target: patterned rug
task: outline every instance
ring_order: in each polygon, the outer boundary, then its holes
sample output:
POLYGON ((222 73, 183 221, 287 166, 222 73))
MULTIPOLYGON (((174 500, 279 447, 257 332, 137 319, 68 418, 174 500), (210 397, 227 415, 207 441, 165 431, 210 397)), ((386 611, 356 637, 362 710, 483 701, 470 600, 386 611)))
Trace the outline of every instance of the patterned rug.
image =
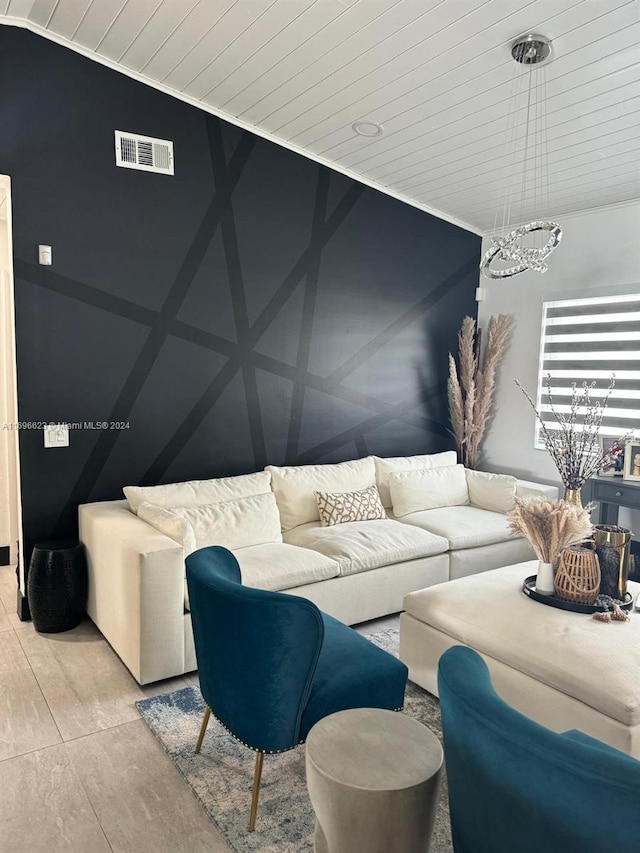
MULTIPOLYGON (((142 716, 191 788, 210 818, 236 853, 313 853, 314 813, 306 790, 304 746, 279 755, 265 756, 256 831, 248 834, 247 828, 255 755, 232 738, 212 716, 199 756, 194 750, 204 711, 204 703, 198 687, 189 687, 175 692, 139 701, 137 706, 142 716)), ((405 712, 427 726, 441 739, 441 728, 438 699, 409 681, 405 699, 405 712)), ((444 781, 432 840, 431 853, 452 853, 452 848, 445 781, 444 781)), ((398 656, 398 629, 393 628, 370 635, 368 640, 398 656)))

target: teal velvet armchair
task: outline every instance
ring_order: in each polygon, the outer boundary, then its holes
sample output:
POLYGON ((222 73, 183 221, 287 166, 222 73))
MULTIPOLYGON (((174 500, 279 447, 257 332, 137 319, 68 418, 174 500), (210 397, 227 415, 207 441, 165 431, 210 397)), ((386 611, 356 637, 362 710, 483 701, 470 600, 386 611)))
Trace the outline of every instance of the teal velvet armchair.
POLYGON ((225 548, 214 546, 195 551, 185 562, 200 687, 207 706, 196 748, 199 753, 211 713, 239 740, 257 753, 249 825, 250 832, 254 829, 264 754, 286 751, 303 742, 312 726, 327 715, 350 708, 369 707, 399 710, 403 705, 407 674, 406 666, 346 626, 322 612, 310 601, 298 596, 242 586, 240 568, 233 554, 225 548))
POLYGON ((468 647, 454 646, 440 658, 438 678, 453 839, 455 853, 636 853, 640 850, 640 762, 580 732, 556 733, 538 724, 511 708, 494 691, 487 666, 479 655, 468 647))

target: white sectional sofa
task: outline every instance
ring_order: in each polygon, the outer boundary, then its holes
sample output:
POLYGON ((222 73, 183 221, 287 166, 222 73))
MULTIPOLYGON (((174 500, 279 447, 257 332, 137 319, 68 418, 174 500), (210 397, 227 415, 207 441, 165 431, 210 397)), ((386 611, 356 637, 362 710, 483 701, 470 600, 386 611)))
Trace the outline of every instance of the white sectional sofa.
POLYGON ((557 497, 557 489, 508 477, 463 470, 453 451, 421 456, 386 458, 370 457, 337 464, 281 467, 269 466, 263 472, 227 478, 148 487, 125 487, 126 500, 86 504, 79 507, 80 538, 86 548, 89 573, 88 614, 141 685, 194 670, 196 665, 185 579, 184 556, 197 548, 215 544, 230 548, 239 560, 244 584, 303 595, 348 625, 400 611, 405 594, 458 577, 530 559, 533 555, 527 540, 510 536, 505 516, 517 495, 536 494, 557 497), (326 516, 326 506, 337 508, 338 515, 326 516), (316 493, 322 493, 323 521, 316 493), (332 523, 343 517, 367 519, 332 523))

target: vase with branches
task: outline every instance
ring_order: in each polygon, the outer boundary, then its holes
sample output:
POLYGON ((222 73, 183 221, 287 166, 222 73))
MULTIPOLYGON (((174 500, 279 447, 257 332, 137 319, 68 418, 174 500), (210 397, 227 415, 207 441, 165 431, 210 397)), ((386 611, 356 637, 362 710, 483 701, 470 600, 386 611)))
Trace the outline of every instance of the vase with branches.
POLYGON ((480 447, 491 418, 496 371, 505 354, 509 341, 512 319, 507 315, 501 314, 491 317, 488 323, 484 358, 481 358, 481 330, 476 331, 476 321, 469 316, 465 317, 458 335, 458 367, 453 356, 449 353, 448 402, 453 435, 455 439, 459 459, 467 468, 476 469, 479 460, 480 447))
POLYGON ((596 385, 595 381, 590 383, 583 382, 581 391, 577 390, 576 383, 573 382, 568 414, 559 411, 552 396, 551 377, 548 373, 545 381, 547 409, 557 425, 553 428, 544 420, 530 396, 518 380, 514 380, 532 407, 540 426, 542 440, 557 469, 565 489, 565 499, 581 505, 580 491, 585 482, 601 470, 611 466, 615 461, 619 445, 623 446, 630 434, 622 436, 609 448, 605 451, 599 441, 600 430, 610 396, 615 386, 615 375, 612 375, 602 401, 592 399, 591 395, 596 385))

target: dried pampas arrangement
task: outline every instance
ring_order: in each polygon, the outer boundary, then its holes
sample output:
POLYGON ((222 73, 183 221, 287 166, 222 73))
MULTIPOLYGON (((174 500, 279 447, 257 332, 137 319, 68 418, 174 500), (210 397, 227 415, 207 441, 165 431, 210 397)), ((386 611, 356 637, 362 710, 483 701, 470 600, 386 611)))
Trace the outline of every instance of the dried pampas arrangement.
POLYGON ((512 533, 526 537, 531 544, 539 560, 546 563, 552 563, 564 548, 579 543, 592 535, 592 524, 587 510, 562 500, 548 500, 544 498, 515 498, 515 508, 506 515, 512 533))
POLYGON ((449 354, 448 398, 451 423, 460 461, 468 468, 475 469, 478 465, 480 445, 490 421, 496 371, 507 349, 512 319, 507 315, 502 314, 490 318, 487 330, 487 341, 483 360, 481 360, 481 332, 476 333, 475 319, 465 316, 458 337, 459 359, 459 371, 453 356, 449 354))

